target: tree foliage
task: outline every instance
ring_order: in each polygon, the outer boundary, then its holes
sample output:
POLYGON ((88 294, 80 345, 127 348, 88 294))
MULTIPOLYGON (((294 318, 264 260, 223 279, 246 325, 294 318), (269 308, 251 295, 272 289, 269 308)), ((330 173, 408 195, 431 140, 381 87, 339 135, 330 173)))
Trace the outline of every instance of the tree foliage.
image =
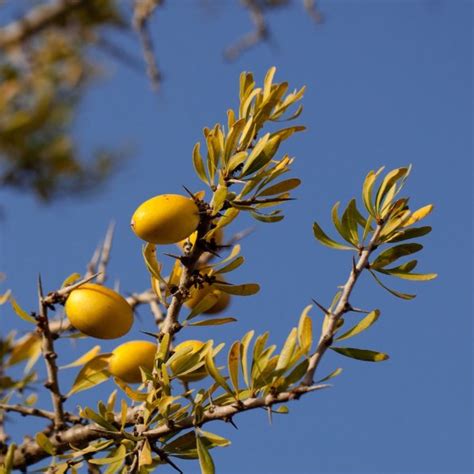
POLYGON ((304 88, 291 91, 287 82, 274 82, 275 68, 269 69, 261 86, 257 85, 251 73, 241 73, 238 110, 228 109, 226 122, 204 129, 203 141, 193 147, 192 160, 196 173, 207 189, 188 193, 200 211, 196 233, 180 244, 181 252, 176 256, 149 242, 143 245, 144 268, 150 275, 151 289, 131 294, 127 301, 131 307, 150 304, 157 328, 147 335, 157 344, 152 367, 140 366, 142 384, 135 385, 115 376, 116 389, 96 405, 80 407, 76 413, 65 410, 64 401, 85 390, 92 390, 112 376, 111 353, 103 353, 97 344, 73 362, 59 367, 55 344, 56 338, 85 337, 61 317, 61 308, 71 293, 93 279, 102 283, 110 245, 110 234, 101 253, 94 258, 85 274, 67 277, 62 288, 45 294, 40 280, 38 284, 38 310, 28 314, 8 291, 0 299, 1 304, 9 302, 21 325, 30 325, 31 331, 20 338, 12 332, 1 340, 0 414, 2 430, 0 462, 2 472, 9 473, 15 468, 24 469, 40 461, 48 461, 50 472, 76 472, 84 465, 107 472, 152 472, 165 463, 180 471, 183 460, 197 460, 202 473, 215 473, 212 449, 227 447, 231 441, 220 436, 212 422, 221 419, 232 423, 237 414, 259 408, 266 409, 270 417, 288 413, 288 404, 307 394, 330 387, 325 382, 341 373, 341 367, 322 377, 317 369, 328 348, 339 355, 363 361, 378 362, 388 359, 387 353, 345 342, 372 327, 381 317, 380 309, 361 309, 353 304, 353 291, 360 275, 368 271, 382 287, 403 300, 415 297, 389 287, 388 279, 431 280, 436 274, 414 272, 417 260, 400 261, 423 249, 417 242, 406 242, 426 235, 431 229, 417 226, 431 211, 431 205, 411 211, 408 198, 400 195, 411 170, 408 165, 385 173, 383 169, 369 172, 362 186, 362 200, 351 199, 341 214, 338 202, 332 209, 332 220, 339 239, 330 238, 315 221, 314 236, 325 247, 352 252, 347 279, 336 292, 328 308, 317 301, 305 307, 280 349, 269 341, 269 332, 257 335, 252 329, 236 338, 229 348, 213 339, 193 342, 185 338, 189 326, 230 324, 236 318, 204 314, 215 302, 216 293, 227 293, 232 298, 253 296, 259 289, 258 283, 234 281, 233 271, 245 263, 237 238, 220 243, 215 235, 245 213, 262 223, 276 223, 284 218, 283 209, 301 180, 288 176, 293 158, 279 151, 282 143, 305 128, 289 124, 300 117, 304 88), (44 428, 18 446, 8 440, 9 414, 44 418, 44 428), (38 406, 36 398, 25 390, 38 385, 37 360, 43 357, 47 375, 45 387, 51 394, 52 409, 38 406), (186 304, 195 290, 211 288, 198 304, 186 310, 186 304), (78 371, 71 388, 60 382, 63 370, 78 371), (162 271, 165 258, 174 260, 172 271, 167 275, 162 271), (14 368, 21 363, 25 368, 22 377, 14 377, 14 368), (318 312, 323 312, 320 331, 315 330, 318 312), (185 342, 175 346, 175 335, 182 334, 185 342))

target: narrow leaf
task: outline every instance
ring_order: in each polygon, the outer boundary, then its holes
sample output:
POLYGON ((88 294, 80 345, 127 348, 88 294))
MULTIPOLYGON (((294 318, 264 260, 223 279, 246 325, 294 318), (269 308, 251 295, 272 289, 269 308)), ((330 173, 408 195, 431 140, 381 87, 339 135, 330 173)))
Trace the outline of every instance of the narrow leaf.
POLYGON ((390 358, 389 357, 388 354, 370 350, 366 350, 353 348, 341 347, 331 347, 329 348, 338 353, 347 357, 359 360, 366 361, 375 362, 384 361, 390 358))
POLYGON ((358 323, 356 325, 340 336, 335 339, 339 341, 350 338, 366 330, 376 322, 380 315, 380 310, 374 310, 366 316, 358 323))

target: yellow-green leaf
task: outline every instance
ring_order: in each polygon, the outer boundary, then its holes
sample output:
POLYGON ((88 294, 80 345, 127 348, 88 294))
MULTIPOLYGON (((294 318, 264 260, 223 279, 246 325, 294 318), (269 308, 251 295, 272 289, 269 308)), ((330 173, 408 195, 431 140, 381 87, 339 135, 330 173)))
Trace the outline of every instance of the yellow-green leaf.
POLYGON ((108 354, 101 354, 88 361, 79 372, 68 395, 68 397, 75 393, 88 389, 108 380, 110 378, 110 374, 108 371, 108 360, 112 354, 108 354))
POLYGON ((73 362, 71 363, 60 367, 60 369, 64 369, 69 368, 81 366, 85 364, 95 357, 100 353, 101 346, 99 345, 94 346, 94 347, 79 358, 73 362))
POLYGON ((315 221, 313 224, 313 232, 316 239, 322 244, 330 248, 342 250, 354 250, 353 248, 336 242, 327 236, 319 225, 315 221))
POLYGON ((120 447, 114 452, 113 456, 104 458, 94 459, 89 459, 88 462, 92 464, 99 465, 105 465, 122 460, 123 459, 127 456, 127 451, 125 446, 124 445, 120 445, 120 447))
POLYGON ((301 180, 296 178, 292 178, 280 182, 268 187, 262 191, 258 193, 258 197, 270 196, 285 193, 296 188, 301 184, 301 180))
POLYGON ((276 368, 276 370, 286 370, 288 367, 294 353, 296 347, 297 335, 297 328, 293 328, 287 338, 280 354, 276 368))
POLYGON ((402 257, 410 255, 419 251, 424 248, 421 244, 413 243, 409 243, 407 244, 403 244, 391 247, 387 249, 378 256, 370 265, 371 268, 376 269, 382 268, 392 263, 398 259, 402 257))
POLYGON ((312 305, 308 305, 303 311, 300 318, 298 326, 298 342, 300 347, 302 351, 306 354, 310 351, 312 343, 313 338, 312 325, 312 321, 308 314, 312 307, 312 305))
POLYGON ((230 378, 233 387, 238 398, 239 386, 239 377, 238 377, 240 357, 241 355, 240 351, 241 351, 241 341, 235 341, 232 345, 229 351, 228 356, 228 366, 230 378))
POLYGON ((221 325, 237 321, 238 320, 232 317, 226 317, 224 318, 206 318, 206 319, 195 322, 189 324, 189 326, 212 326, 221 325))
POLYGON ((410 226, 423 219, 431 213, 433 209, 433 205, 431 204, 423 207, 419 209, 413 213, 405 224, 406 227, 410 226))
POLYGON ((335 339, 339 341, 350 338, 364 331, 376 322, 380 315, 380 311, 378 309, 373 311, 368 314, 358 323, 353 327, 340 336, 335 339))
POLYGON ((215 474, 215 468, 214 463, 206 445, 202 441, 199 435, 196 432, 196 439, 197 451, 199 459, 199 462, 202 474, 215 474))
POLYGON ((241 358, 242 372, 245 383, 248 388, 249 382, 248 359, 248 353, 250 342, 254 335, 254 331, 252 330, 245 334, 241 341, 241 358))
POLYGON ((36 324, 36 320, 29 314, 19 306, 19 305, 16 301, 13 296, 9 296, 9 300, 14 311, 20 318, 30 323, 35 324, 36 324))
POLYGON ((225 379, 220 373, 215 364, 212 352, 208 351, 205 358, 206 368, 208 372, 215 381, 230 394, 233 395, 233 392, 227 383, 225 379))
POLYGON ((406 300, 410 300, 416 297, 416 295, 412 294, 403 293, 396 290, 394 290, 386 286, 377 276, 373 271, 369 270, 370 273, 379 285, 387 291, 393 295, 399 298, 406 300))
POLYGON ((342 368, 338 368, 325 377, 317 381, 318 384, 326 381, 339 375, 343 370, 342 368))
POLYGON ((340 347, 331 347, 329 348, 338 353, 347 357, 359 360, 366 361, 375 362, 384 361, 390 358, 387 354, 380 352, 369 350, 358 349, 354 348, 340 347))

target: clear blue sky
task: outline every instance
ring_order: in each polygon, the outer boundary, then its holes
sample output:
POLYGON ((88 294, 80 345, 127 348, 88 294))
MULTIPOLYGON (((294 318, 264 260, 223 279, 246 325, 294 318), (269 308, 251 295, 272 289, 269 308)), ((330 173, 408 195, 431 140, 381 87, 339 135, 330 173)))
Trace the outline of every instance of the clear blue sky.
MULTIPOLYGON (((331 204, 358 195, 366 171, 381 166, 396 167, 410 163, 415 167, 407 187, 414 208, 433 201, 436 209, 429 222, 434 228, 420 257, 422 270, 440 273, 436 281, 409 285, 395 281, 396 288, 414 290, 419 296, 411 303, 395 299, 365 277, 355 292, 354 305, 382 309, 380 322, 350 343, 389 352, 391 360, 378 364, 356 362, 331 353, 324 359, 321 375, 341 366, 345 372, 335 380, 333 388, 290 404, 290 416, 279 416, 270 427, 264 412, 244 414, 237 419, 239 432, 224 424, 208 425, 207 429, 232 438, 232 447, 213 451, 219 473, 298 473, 472 472, 472 18, 473 2, 459 0, 320 2, 327 19, 324 25, 314 26, 299 4, 268 16, 274 36, 271 44, 260 45, 230 65, 222 61, 221 51, 249 28, 247 14, 232 1, 168 2, 153 24, 159 61, 166 79, 159 95, 152 95, 146 78, 121 66, 94 86, 84 102, 74 130, 85 154, 100 144, 133 144, 135 153, 101 193, 79 200, 67 199, 48 208, 38 204, 30 197, 2 189, 0 199, 7 218, 0 222, 0 268, 8 275, 7 283, 24 307, 34 309, 36 274, 41 271, 47 290, 55 289, 68 274, 82 270, 111 219, 116 219, 117 230, 108 283, 119 280, 123 292, 145 289, 149 280, 140 255, 140 243, 129 230, 129 219, 137 204, 154 194, 180 192, 182 184, 197 190, 200 186, 191 166, 191 151, 203 128, 225 119, 225 110, 237 103, 238 74, 243 70, 252 70, 260 81, 269 66, 277 65, 277 79, 289 81, 292 88, 307 85, 304 113, 299 120, 309 131, 292 139, 287 150, 296 157, 293 174, 304 179, 295 201, 286 206, 286 220, 274 225, 261 224, 242 244, 247 263, 235 274, 238 281, 259 281, 263 290, 251 299, 236 300, 228 313, 240 320, 219 330, 200 328, 189 330, 188 338, 234 340, 253 327, 259 332, 270 330, 272 340, 280 345, 312 297, 328 304, 337 286, 343 282, 350 268, 349 255, 321 247, 312 238, 311 225, 315 218, 328 229, 331 204)), ((62 341, 60 363, 68 363, 96 342, 81 342, 76 347, 62 341)), ((1 307, 1 331, 27 328, 11 311, 1 307)), ((152 318, 145 307, 135 328, 152 330, 152 318)), ((95 403, 97 393, 88 392, 67 403, 95 403)), ((182 460, 184 472, 196 472, 197 465, 182 460)), ((137 47, 135 41, 118 39, 132 51, 137 47)), ((106 398, 112 385, 104 385, 99 394, 106 398)), ((65 378, 64 392, 70 385, 73 372, 65 378)), ((104 350, 111 349, 115 343, 105 343, 104 350)), ((25 432, 19 423, 17 434, 25 432)), ((315 322, 321 317, 313 310, 315 322)))

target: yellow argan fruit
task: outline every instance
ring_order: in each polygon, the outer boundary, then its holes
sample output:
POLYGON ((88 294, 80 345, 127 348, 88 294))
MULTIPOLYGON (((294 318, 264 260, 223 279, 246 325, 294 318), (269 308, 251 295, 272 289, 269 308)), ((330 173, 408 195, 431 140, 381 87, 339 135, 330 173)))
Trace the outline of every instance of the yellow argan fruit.
POLYGON ((73 327, 85 334, 89 336, 101 339, 113 339, 118 338, 128 333, 133 323, 133 311, 131 307, 121 295, 114 291, 101 285, 92 283, 86 283, 71 292, 66 301, 65 310, 67 316, 73 327))
POLYGON ((130 383, 138 383, 142 382, 140 367, 152 372, 154 363, 154 359, 157 347, 155 343, 148 341, 135 340, 124 343, 113 350, 112 355, 109 360, 109 370, 112 375, 119 378, 125 382, 130 383))
POLYGON ((191 290, 190 298, 185 301, 185 305, 192 309, 199 303, 202 299, 211 294, 215 295, 216 299, 216 303, 202 314, 207 314, 211 315, 219 313, 225 310, 229 305, 231 300, 230 295, 222 291, 216 289, 211 285, 207 285, 200 289, 195 289, 191 290))
POLYGON ((200 220, 198 207, 192 199, 181 195, 169 194, 165 194, 156 196, 144 202, 137 208, 132 217, 131 224, 132 229, 138 237, 147 242, 155 244, 167 244, 176 243, 186 238, 196 230, 200 220))
MULTIPOLYGON (((182 357, 172 359, 169 366, 174 375, 179 374, 188 370, 187 365, 187 361, 189 361, 189 357, 199 351, 204 347, 205 343, 197 340, 187 340, 177 345, 174 350, 175 354, 186 349, 191 349, 190 352, 185 353, 182 357)), ((205 367, 204 360, 205 354, 202 354, 201 361, 202 365, 194 371, 181 375, 177 375, 180 380, 184 382, 198 381, 204 378, 208 375, 205 367)))
MULTIPOLYGON (((215 239, 214 240, 217 245, 221 245, 223 243, 224 237, 224 233, 222 228, 218 228, 212 235, 210 239, 205 239, 210 241, 211 239, 215 239)), ((189 237, 190 242, 193 247, 196 241, 197 233, 198 232, 193 232, 189 237)), ((181 248, 183 248, 185 243, 187 239, 182 239, 177 245, 181 248)))

